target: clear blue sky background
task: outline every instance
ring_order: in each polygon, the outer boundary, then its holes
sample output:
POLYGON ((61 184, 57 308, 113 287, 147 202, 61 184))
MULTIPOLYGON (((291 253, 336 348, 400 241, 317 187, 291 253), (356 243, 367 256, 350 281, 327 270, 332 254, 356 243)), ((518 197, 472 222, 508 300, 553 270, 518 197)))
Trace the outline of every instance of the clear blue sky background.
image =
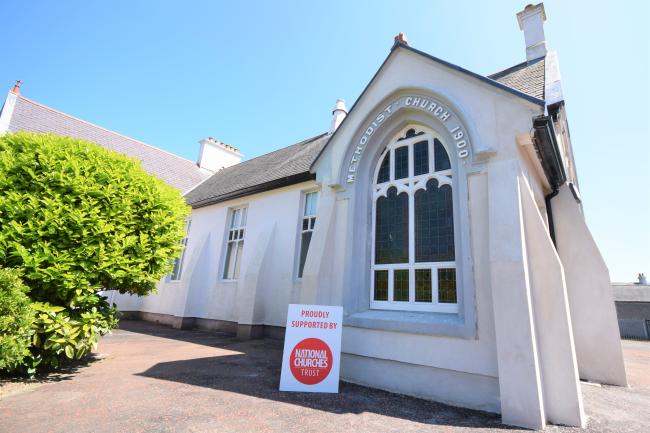
MULTIPOLYGON (((15 79, 23 79, 22 94, 41 103, 195 160, 200 137, 212 136, 238 147, 250 158, 322 132, 329 127, 331 109, 337 97, 344 97, 351 106, 390 50, 395 33, 405 32, 412 46, 481 74, 489 74, 525 60, 523 37, 514 18, 526 1, 331 1, 314 2, 120 1, 33 1, 3 0, 0 5, 2 52, 0 63, 0 87, 9 90, 15 79)), ((613 280, 632 281, 641 270, 650 273, 650 79, 650 10, 648 1, 546 1, 546 33, 550 48, 558 51, 577 166, 587 220, 609 266, 613 280)))

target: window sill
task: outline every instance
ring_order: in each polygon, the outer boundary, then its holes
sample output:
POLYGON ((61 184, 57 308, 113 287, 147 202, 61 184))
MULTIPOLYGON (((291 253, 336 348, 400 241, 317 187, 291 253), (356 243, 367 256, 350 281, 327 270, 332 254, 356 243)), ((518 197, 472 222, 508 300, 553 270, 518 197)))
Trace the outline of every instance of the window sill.
POLYGON ((467 326, 464 320, 455 314, 432 312, 412 312, 406 311, 370 310, 355 313, 345 317, 343 321, 344 326, 413 334, 471 339, 476 338, 476 330, 467 326))

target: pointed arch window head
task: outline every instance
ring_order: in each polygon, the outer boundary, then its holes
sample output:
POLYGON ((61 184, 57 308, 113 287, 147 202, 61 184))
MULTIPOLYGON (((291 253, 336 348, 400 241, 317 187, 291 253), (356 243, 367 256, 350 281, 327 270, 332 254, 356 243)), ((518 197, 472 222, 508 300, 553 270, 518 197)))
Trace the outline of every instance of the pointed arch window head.
POLYGON ((452 162, 442 140, 435 132, 412 127, 389 142, 379 159, 374 175, 372 205, 373 209, 371 283, 370 298, 371 308, 419 311, 457 312, 456 257, 456 245, 454 231, 454 200, 452 174, 452 162))

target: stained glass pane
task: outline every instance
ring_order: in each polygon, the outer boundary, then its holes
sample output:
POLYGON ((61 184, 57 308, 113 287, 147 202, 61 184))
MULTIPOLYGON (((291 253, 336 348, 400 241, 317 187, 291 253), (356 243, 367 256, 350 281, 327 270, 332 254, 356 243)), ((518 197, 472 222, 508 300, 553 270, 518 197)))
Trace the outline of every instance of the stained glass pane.
POLYGON ((438 139, 434 139, 434 151, 435 167, 435 171, 440 171, 450 169, 451 165, 449 157, 446 150, 442 144, 438 139))
POLYGON ((386 182, 390 180, 390 152, 387 152, 382 162, 379 170, 377 179, 377 183, 381 183, 386 182))
POLYGON ((309 231, 302 233, 301 242, 300 258, 298 274, 299 277, 302 277, 308 251, 312 235, 312 232, 309 231))
POLYGON ((419 175, 429 173, 429 171, 428 141, 422 141, 414 144, 414 175, 419 175))
POLYGON ((415 269, 415 302, 432 302, 432 290, 431 269, 415 269))
POLYGON ((388 301, 388 270, 376 270, 374 274, 374 300, 379 301, 388 301))
POLYGON ((405 192, 398 195, 395 186, 388 189, 387 197, 380 197, 376 203, 376 214, 375 253, 375 263, 379 264, 396 263, 404 263, 408 262, 408 237, 409 229, 408 206, 408 196, 405 192))
POLYGON ((448 269, 438 269, 438 303, 457 303, 456 282, 456 270, 452 268, 448 269))
POLYGON ((418 190, 415 195, 415 262, 453 261, 455 257, 453 215, 452 189, 448 184, 438 188, 438 180, 432 179, 427 183, 426 190, 418 190))
POLYGON ((405 146, 394 149, 395 161, 395 179, 400 179, 408 177, 408 146, 405 146))
POLYGON ((394 270, 393 301, 409 301, 409 270, 394 270))

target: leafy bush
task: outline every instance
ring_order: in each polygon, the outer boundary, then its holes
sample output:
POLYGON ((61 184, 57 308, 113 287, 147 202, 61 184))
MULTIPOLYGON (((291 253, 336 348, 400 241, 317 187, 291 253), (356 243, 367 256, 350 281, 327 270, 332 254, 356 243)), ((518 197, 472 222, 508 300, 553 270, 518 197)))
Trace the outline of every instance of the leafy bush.
POLYGON ((155 290, 156 283, 170 270, 173 258, 179 254, 189 208, 177 190, 145 172, 137 161, 85 141, 48 134, 17 133, 0 136, 0 267, 20 268, 38 312, 32 351, 32 366, 57 365, 62 357, 75 358, 85 355, 101 335, 115 325, 115 312, 97 292, 108 289, 145 296, 155 290))
POLYGON ((26 356, 30 355, 29 349, 32 331, 32 323, 34 315, 27 293, 28 289, 20 279, 20 274, 17 270, 7 269, 0 269, 0 370, 12 370, 18 366, 26 356))
POLYGON ((33 346, 31 350, 31 356, 26 359, 27 373, 32 374, 40 367, 59 367, 64 361, 83 358, 96 348, 100 336, 104 335, 117 325, 116 309, 108 305, 105 298, 97 295, 93 295, 87 298, 82 308, 71 310, 64 307, 38 302, 34 303, 33 307, 36 311, 36 318, 34 325, 33 346))
POLYGON ((142 295, 150 293, 162 276, 171 269, 171 261, 180 251, 188 209, 178 191, 144 171, 137 161, 85 141, 48 134, 17 133, 0 136, 0 266, 24 268, 24 278, 36 299, 60 305, 60 300, 73 304, 84 294, 107 288, 142 295))

